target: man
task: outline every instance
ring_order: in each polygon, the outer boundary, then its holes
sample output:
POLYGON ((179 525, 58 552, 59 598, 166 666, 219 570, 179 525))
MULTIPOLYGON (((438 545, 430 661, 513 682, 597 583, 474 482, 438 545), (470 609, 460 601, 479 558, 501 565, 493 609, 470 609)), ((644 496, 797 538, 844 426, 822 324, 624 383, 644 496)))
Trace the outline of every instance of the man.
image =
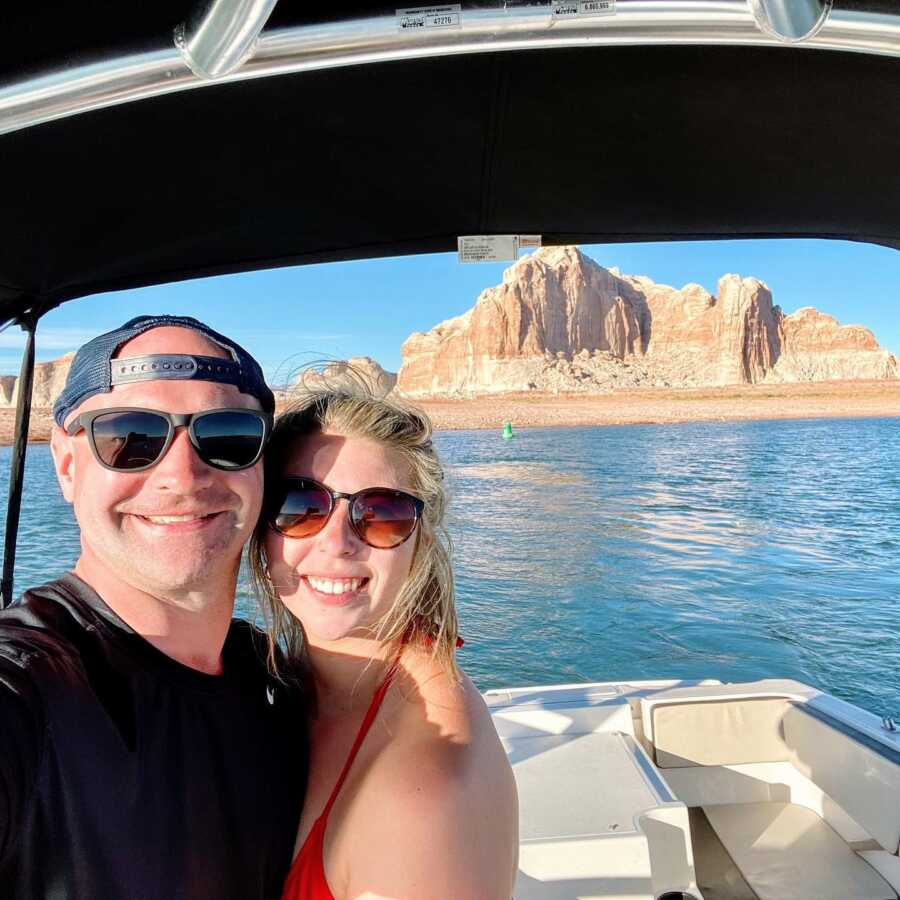
POLYGON ((162 316, 137 318, 80 348, 57 403, 51 447, 58 481, 81 529, 81 553, 73 573, 30 591, 0 615, 0 898, 24 900, 244 900, 278 898, 291 859, 306 777, 305 711, 298 691, 267 676, 258 633, 246 623, 231 620, 240 555, 261 510, 263 479, 260 459, 275 403, 258 365, 240 346, 192 318, 162 316))

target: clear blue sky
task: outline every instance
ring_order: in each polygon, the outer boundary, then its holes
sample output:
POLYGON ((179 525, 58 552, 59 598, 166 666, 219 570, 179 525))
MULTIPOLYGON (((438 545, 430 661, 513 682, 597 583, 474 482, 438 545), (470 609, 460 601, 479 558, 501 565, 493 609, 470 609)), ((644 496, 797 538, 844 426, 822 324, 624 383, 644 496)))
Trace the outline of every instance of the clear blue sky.
MULTIPOLYGON (((271 380, 282 381, 294 368, 312 360, 368 355, 393 372, 400 367, 402 341, 413 331, 426 331, 442 320, 466 312, 483 289, 499 283, 507 264, 458 265, 455 253, 300 267, 211 278, 81 298, 47 314, 38 327, 38 361, 56 358, 96 334, 118 326, 136 314, 165 312, 194 315, 239 341, 260 360, 271 380)), ((696 281, 714 294, 718 277, 729 272, 758 277, 770 286, 775 301, 788 313, 809 304, 845 323, 871 327, 882 346, 900 355, 900 251, 850 242, 802 240, 750 240, 582 246, 582 250, 602 265, 678 287, 696 281)), ((17 374, 23 338, 19 328, 0 334, 0 373, 17 374)))

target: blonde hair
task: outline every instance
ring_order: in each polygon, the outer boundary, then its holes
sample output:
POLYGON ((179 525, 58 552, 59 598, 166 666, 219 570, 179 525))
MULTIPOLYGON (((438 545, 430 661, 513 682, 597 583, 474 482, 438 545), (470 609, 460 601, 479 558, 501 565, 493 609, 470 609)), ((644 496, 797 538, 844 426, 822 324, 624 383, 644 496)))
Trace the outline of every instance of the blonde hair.
MULTIPOLYGON (((276 484, 296 444, 306 436, 324 431, 377 441, 400 457, 409 472, 411 491, 425 502, 415 537, 415 549, 409 575, 387 614, 378 625, 377 639, 385 643, 417 645, 426 648, 452 678, 460 678, 454 657, 458 633, 449 533, 445 527, 446 497, 442 468, 432 439, 433 427, 425 413, 394 397, 377 397, 365 382, 305 391, 278 417, 265 455, 266 485, 276 484)), ((268 575, 264 543, 268 528, 267 504, 251 540, 249 554, 251 571, 266 623, 269 640, 269 666, 278 675, 277 659, 281 645, 294 672, 308 673, 305 637, 301 623, 283 606, 268 575)))

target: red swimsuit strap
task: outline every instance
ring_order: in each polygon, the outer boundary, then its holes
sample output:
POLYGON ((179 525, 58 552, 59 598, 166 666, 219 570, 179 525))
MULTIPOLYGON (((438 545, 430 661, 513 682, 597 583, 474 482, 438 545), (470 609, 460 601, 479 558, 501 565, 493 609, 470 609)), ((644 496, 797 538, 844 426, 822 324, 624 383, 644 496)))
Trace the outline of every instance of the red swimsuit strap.
POLYGON ((363 742, 374 721, 399 666, 400 654, 398 654, 375 693, 361 725, 344 766, 325 807, 320 817, 320 822, 326 820, 363 742))

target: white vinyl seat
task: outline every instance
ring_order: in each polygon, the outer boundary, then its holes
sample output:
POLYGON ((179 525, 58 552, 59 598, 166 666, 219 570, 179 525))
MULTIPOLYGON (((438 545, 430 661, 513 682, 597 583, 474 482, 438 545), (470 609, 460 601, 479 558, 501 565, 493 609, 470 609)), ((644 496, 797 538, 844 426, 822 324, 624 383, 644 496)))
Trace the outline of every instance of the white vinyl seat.
POLYGON ((678 795, 702 809, 738 869, 761 900, 881 900, 897 898, 900 887, 900 866, 895 862, 900 841, 900 806, 894 801, 900 788, 900 755, 894 739, 873 737, 874 724, 854 713, 849 721, 826 704, 775 695, 763 685, 759 696, 734 698, 679 695, 642 700, 645 729, 653 743, 657 765, 673 776, 673 786, 694 790, 693 798, 678 795), (791 771, 767 781, 760 768, 787 766, 791 771), (682 772, 700 775, 699 779, 681 778, 682 772), (760 785, 776 795, 760 796, 760 785), (703 774, 712 776, 704 786, 703 774))
POLYGON ((896 900, 897 892, 841 838, 819 815, 802 805, 780 802, 758 802, 704 806, 704 811, 710 823, 739 870, 760 900, 896 900))

